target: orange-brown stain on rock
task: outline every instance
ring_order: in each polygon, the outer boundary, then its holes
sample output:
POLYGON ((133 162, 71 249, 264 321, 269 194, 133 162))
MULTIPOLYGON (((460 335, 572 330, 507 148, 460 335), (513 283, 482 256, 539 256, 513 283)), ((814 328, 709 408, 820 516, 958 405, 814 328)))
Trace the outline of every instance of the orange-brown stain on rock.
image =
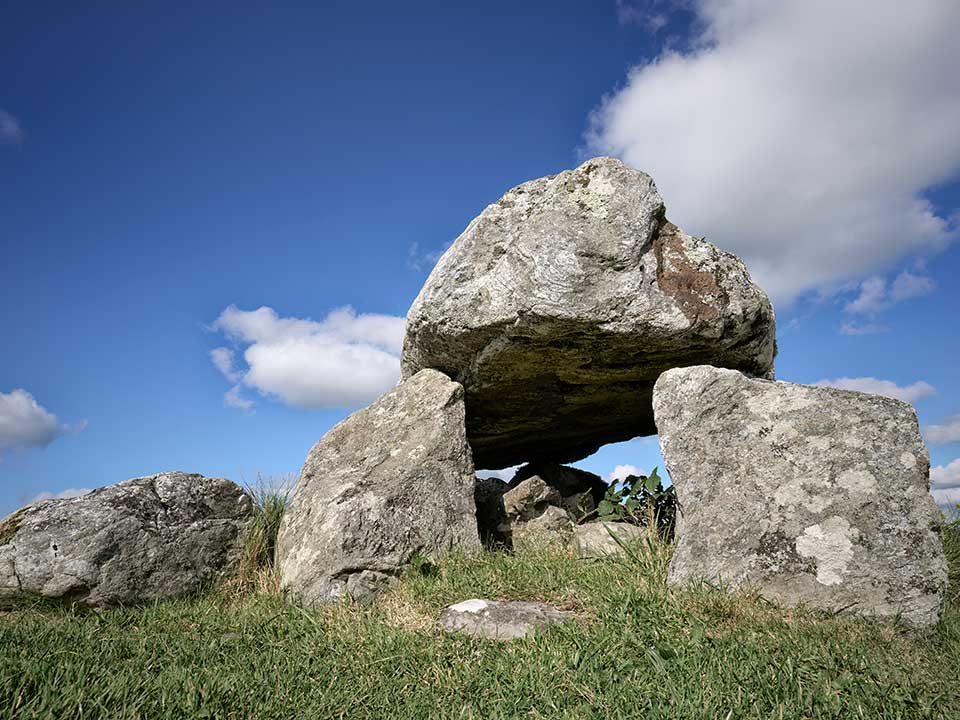
POLYGON ((723 294, 712 272, 698 270, 686 255, 679 228, 669 221, 664 221, 654 241, 654 247, 657 259, 657 283, 661 290, 675 300, 687 318, 693 323, 699 320, 712 320, 720 315, 723 294))

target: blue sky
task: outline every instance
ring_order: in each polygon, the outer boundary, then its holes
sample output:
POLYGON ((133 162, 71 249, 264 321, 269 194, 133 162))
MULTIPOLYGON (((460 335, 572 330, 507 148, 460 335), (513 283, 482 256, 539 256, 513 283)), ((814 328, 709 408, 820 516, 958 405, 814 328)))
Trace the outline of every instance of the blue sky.
MULTIPOLYGON (((915 403, 930 446, 939 500, 960 499, 960 384, 957 377, 960 252, 955 241, 960 197, 959 9, 933 0, 888 12, 868 2, 784 2, 764 9, 749 1, 541 3, 272 3, 253 10, 232 4, 23 3, 4 8, 0 44, 0 514, 42 494, 89 488, 163 470, 180 469, 246 481, 298 471, 309 448, 328 427, 390 383, 402 319, 437 257, 477 213, 514 184, 571 167, 593 154, 613 154, 652 174, 676 222, 740 255, 774 299, 778 315, 778 378, 886 392, 915 403)), ((604 448, 581 465, 607 476, 618 464, 647 469, 660 462, 655 441, 638 440, 604 448)))

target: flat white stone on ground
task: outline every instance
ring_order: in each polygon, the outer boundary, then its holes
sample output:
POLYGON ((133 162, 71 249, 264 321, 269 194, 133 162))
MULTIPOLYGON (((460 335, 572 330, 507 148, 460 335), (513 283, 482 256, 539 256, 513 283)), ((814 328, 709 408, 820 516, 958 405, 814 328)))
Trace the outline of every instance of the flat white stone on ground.
POLYGON ((535 602, 517 601, 502 601, 479 599, 475 598, 458 603, 445 609, 441 615, 441 625, 447 631, 460 632, 487 639, 501 641, 508 641, 530 636, 538 630, 547 626, 572 620, 576 617, 575 613, 558 609, 548 604, 535 602))

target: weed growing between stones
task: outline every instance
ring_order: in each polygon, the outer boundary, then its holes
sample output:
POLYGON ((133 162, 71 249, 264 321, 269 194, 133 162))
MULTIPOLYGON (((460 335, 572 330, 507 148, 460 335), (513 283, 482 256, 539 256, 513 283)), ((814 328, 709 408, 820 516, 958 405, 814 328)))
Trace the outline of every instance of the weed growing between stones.
POLYGON ((662 538, 668 542, 673 539, 676 522, 676 517, 679 507, 674 486, 664 488, 657 468, 653 468, 649 476, 631 475, 609 487, 604 498, 598 505, 596 511, 597 520, 610 522, 617 521, 640 525, 652 525, 657 527, 662 538))
POLYGON ((258 475, 257 483, 246 487, 253 500, 255 511, 243 542, 236 577, 226 583, 225 592, 232 597, 258 592, 276 595, 278 591, 277 576, 275 570, 275 557, 277 537, 284 511, 289 501, 296 479, 292 476, 282 476, 278 478, 267 478, 258 475))

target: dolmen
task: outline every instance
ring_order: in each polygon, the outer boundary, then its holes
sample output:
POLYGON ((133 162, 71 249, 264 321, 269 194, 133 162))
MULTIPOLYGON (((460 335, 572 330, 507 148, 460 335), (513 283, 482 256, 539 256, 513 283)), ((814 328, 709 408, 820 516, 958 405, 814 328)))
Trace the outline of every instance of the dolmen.
POLYGON ((333 428, 311 449, 281 529, 278 550, 282 586, 293 600, 308 603, 372 597, 414 560, 511 544, 511 538, 534 528, 568 538, 584 558, 603 558, 636 535, 635 528, 581 525, 606 490, 601 478, 567 466, 609 443, 660 432, 661 449, 680 502, 676 549, 667 580, 677 588, 707 584, 731 591, 751 589, 780 604, 903 621, 914 629, 933 626, 941 614, 947 578, 937 512, 929 493, 929 462, 912 407, 889 398, 774 381, 775 319, 772 304, 739 259, 671 223, 651 176, 612 158, 599 156, 571 170, 515 186, 473 220, 439 260, 408 313, 398 386, 333 428), (477 468, 492 470, 524 464, 510 482, 474 478, 477 468))
MULTIPOLYGON (((946 587, 946 565, 939 533, 940 516, 929 494, 929 459, 911 406, 885 397, 774 381, 775 319, 772 305, 738 258, 672 224, 651 176, 611 158, 600 156, 568 171, 520 184, 481 212, 441 257, 408 313, 399 384, 331 429, 310 450, 281 525, 277 545, 280 585, 291 600, 307 605, 373 597, 415 561, 503 546, 534 529, 571 542, 581 558, 603 559, 639 534, 633 526, 586 524, 608 488, 598 476, 567 466, 609 443, 656 433, 681 507, 668 582, 680 588, 706 584, 730 591, 752 590, 779 604, 898 620, 915 629, 929 628, 940 619, 946 587), (477 478, 477 471, 521 466, 509 482, 477 478)), ((49 597, 99 607, 190 594, 235 572, 253 505, 248 494, 228 480, 165 472, 108 486, 83 497, 35 503, 0 521, 0 597, 49 597)), ((451 624, 471 628, 500 607, 475 599, 450 613, 451 624)))

